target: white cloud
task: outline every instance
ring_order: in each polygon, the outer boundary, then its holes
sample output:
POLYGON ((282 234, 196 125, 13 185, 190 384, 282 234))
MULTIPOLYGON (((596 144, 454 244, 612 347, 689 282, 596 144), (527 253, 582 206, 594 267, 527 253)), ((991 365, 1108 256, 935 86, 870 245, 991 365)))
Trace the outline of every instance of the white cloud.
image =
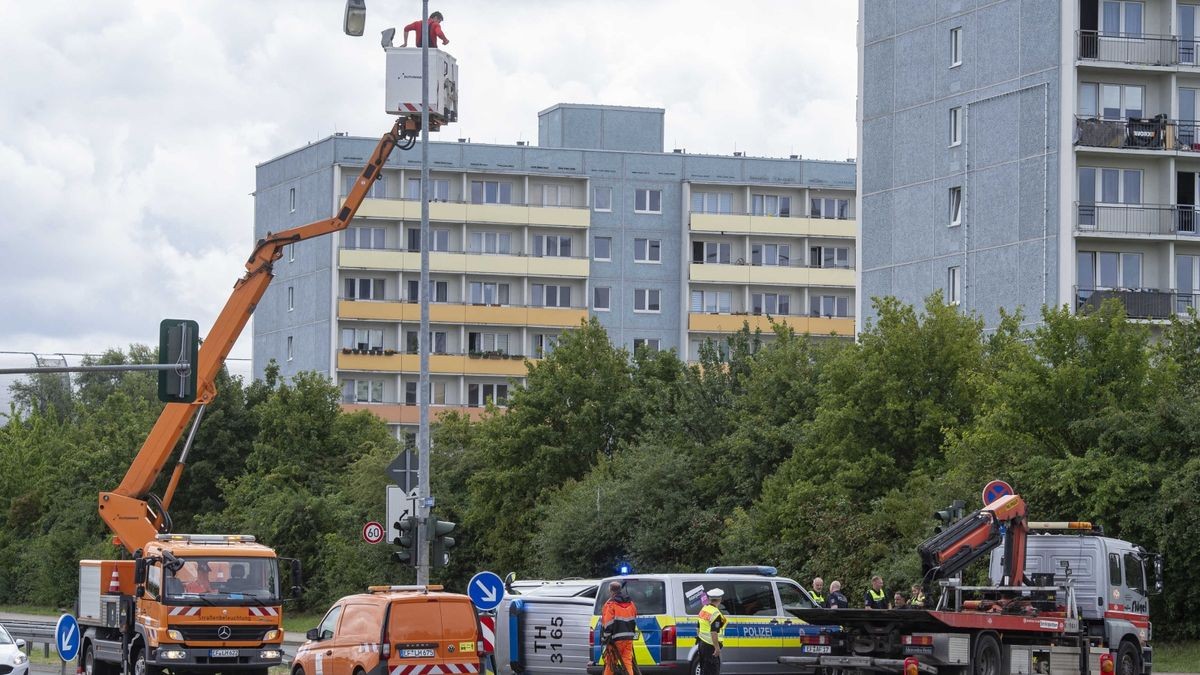
MULTIPOLYGON (((7 295, 0 327, 0 350, 92 352, 156 339, 158 321, 165 316, 195 318, 206 331, 224 303, 252 243, 254 165, 337 130, 375 137, 391 124, 382 110, 383 61, 376 41, 379 29, 406 24, 420 4, 371 0, 367 37, 355 40, 340 34, 342 0, 287 0, 81 3, 52 0, 6 4, 0 28, 0 176, 0 282, 7 295)), ((855 8, 850 1, 766 0, 735 4, 704 0, 547 0, 525 3, 449 0, 432 4, 446 15, 445 29, 460 65, 462 121, 443 136, 504 143, 537 139, 536 112, 560 101, 666 107, 667 146, 728 155, 736 147, 751 154, 845 159, 854 149, 855 8)), ((250 357, 249 330, 231 355, 250 357)))

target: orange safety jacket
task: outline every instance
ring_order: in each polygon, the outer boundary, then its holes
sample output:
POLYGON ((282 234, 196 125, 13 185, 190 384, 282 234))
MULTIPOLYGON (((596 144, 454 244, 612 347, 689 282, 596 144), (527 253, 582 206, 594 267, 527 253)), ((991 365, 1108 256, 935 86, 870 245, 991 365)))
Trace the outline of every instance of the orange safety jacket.
POLYGON ((602 618, 602 633, 611 641, 634 640, 636 636, 636 625, 637 609, 633 602, 625 598, 616 598, 608 600, 603 607, 602 618))

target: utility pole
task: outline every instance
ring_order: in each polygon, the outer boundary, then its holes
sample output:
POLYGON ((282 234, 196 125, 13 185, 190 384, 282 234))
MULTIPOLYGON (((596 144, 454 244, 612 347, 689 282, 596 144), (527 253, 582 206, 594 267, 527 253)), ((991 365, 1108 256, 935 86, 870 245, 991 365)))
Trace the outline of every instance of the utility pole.
MULTIPOLYGON (((430 185, 429 152, 429 46, 430 39, 429 20, 429 0, 422 0, 422 25, 421 187, 422 195, 420 233, 420 273, 419 376, 418 389, 419 423, 417 441, 419 458, 418 463, 418 521, 424 527, 430 512, 430 429, 429 419, 430 377, 430 299, 431 289, 429 268, 431 241, 429 219, 430 185)), ((418 532, 418 564, 416 572, 417 585, 428 585, 430 570, 430 541, 425 532, 418 532)))

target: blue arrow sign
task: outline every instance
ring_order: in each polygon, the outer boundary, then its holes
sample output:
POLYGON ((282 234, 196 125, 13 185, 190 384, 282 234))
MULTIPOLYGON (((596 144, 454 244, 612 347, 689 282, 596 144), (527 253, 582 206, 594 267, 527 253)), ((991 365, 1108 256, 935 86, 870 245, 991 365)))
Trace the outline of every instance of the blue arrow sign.
POLYGON ((55 630, 55 639, 56 649, 61 659, 65 662, 72 661, 77 657, 81 643, 79 626, 75 618, 69 614, 64 614, 58 619, 55 630))
POLYGON ((499 606, 505 594, 503 582, 499 576, 489 571, 484 571, 476 574, 471 578, 468 588, 468 594, 473 604, 481 611, 490 611, 499 606))

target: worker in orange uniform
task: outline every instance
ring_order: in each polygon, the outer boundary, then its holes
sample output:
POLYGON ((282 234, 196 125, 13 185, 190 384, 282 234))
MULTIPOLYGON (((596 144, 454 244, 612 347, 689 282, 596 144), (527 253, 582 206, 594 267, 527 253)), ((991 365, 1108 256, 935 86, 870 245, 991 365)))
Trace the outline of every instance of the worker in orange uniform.
POLYGON ((637 610, 635 605, 623 589, 623 584, 617 580, 609 584, 610 597, 603 606, 601 621, 601 639, 604 646, 605 664, 604 675, 635 675, 633 642, 636 636, 636 624, 637 610))
MULTIPOLYGON (((439 38, 444 46, 449 43, 441 28, 441 24, 443 20, 443 16, 438 10, 429 14, 429 33, 431 40, 431 47, 436 49, 439 38)), ((405 26, 404 31, 402 47, 408 47, 408 34, 413 31, 416 35, 416 47, 421 48, 423 43, 422 40, 423 33, 421 20, 417 20, 405 26)))
POLYGON ((197 594, 212 593, 213 591, 209 575, 209 567, 205 561, 199 561, 196 566, 195 578, 185 584, 185 592, 197 594))

